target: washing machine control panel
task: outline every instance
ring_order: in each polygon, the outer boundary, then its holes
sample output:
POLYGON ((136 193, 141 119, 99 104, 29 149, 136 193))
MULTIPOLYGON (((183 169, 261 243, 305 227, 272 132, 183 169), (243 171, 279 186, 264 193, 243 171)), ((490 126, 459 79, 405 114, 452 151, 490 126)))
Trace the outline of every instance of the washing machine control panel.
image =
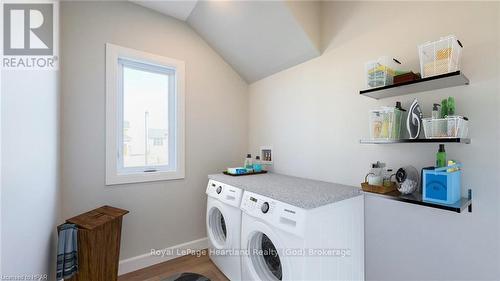
POLYGON ((245 209, 253 213, 270 214, 274 213, 273 212, 275 204, 276 206, 276 201, 270 201, 272 200, 265 201, 261 199, 254 196, 252 196, 244 197, 246 200, 242 201, 242 209, 245 209), (244 205, 245 208, 243 208, 244 205))
POLYGON ((241 203, 241 210, 251 216, 256 217, 275 227, 294 234, 299 235, 303 234, 306 213, 307 211, 303 209, 257 194, 251 192, 245 191, 241 203))
POLYGON ((264 202, 261 206, 261 210, 264 214, 268 212, 269 210, 269 204, 268 202, 264 202))
POLYGON ((242 196, 243 192, 241 189, 216 181, 212 180, 209 180, 206 191, 206 194, 211 197, 215 198, 226 204, 239 208, 240 206, 242 196))

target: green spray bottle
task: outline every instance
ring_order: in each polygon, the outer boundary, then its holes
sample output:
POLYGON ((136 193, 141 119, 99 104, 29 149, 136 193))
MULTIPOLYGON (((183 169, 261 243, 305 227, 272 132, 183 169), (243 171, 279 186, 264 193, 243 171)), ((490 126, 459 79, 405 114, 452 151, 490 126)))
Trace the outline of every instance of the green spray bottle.
POLYGON ((448 107, 447 110, 448 111, 447 114, 448 116, 452 116, 455 115, 455 101, 454 97, 450 97, 452 96, 448 97, 447 106, 448 107))
POLYGON ((446 118, 448 115, 448 99, 443 99, 441 103, 441 116, 439 117, 443 118, 446 118))

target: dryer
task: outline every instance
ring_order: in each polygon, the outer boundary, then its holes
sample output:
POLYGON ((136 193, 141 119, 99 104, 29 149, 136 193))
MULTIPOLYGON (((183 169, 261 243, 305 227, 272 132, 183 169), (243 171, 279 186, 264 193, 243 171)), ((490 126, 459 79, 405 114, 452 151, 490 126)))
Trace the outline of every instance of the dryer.
POLYGON ((333 203, 313 209, 304 209, 251 192, 245 191, 241 203, 242 215, 241 248, 247 254, 242 256, 242 279, 246 281, 255 280, 271 281, 284 280, 364 280, 364 204, 362 195, 333 203))
POLYGON ((241 260, 239 251, 240 245, 241 219, 241 215, 240 204, 243 192, 241 189, 216 181, 210 180, 206 189, 207 199, 206 225, 209 244, 209 252, 210 258, 226 277, 233 281, 241 280, 241 260))

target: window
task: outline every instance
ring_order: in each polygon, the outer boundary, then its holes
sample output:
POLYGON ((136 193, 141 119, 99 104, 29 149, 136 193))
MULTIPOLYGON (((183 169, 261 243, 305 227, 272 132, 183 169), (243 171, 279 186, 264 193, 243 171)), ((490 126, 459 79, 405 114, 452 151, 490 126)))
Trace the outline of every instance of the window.
POLYGON ((184 178, 184 62, 117 46, 107 43, 106 48, 106 185, 175 179, 184 178))

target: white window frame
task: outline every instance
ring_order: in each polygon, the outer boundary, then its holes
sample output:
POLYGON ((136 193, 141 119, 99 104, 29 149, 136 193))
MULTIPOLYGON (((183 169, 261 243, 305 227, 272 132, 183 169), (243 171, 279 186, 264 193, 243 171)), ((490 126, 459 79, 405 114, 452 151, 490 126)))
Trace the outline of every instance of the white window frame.
POLYGON ((185 62, 115 45, 107 43, 106 48, 106 185, 110 185, 156 181, 180 179, 185 178, 185 111, 184 107, 185 93, 185 62), (169 75, 169 92, 174 91, 175 95, 169 95, 169 163, 165 166, 148 166, 129 168, 123 167, 123 88, 123 65, 128 67, 156 73, 164 73, 169 75))

